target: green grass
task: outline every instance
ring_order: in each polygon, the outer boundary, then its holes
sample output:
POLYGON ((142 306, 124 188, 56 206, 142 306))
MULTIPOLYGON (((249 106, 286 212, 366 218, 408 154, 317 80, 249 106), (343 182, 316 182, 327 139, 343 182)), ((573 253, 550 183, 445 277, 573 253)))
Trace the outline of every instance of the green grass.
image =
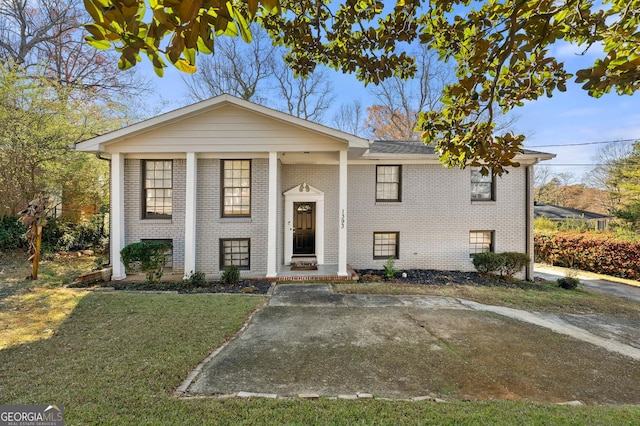
MULTIPOLYGON (((322 399, 318 400, 261 400, 177 399, 171 396, 172 392, 201 360, 238 330, 249 314, 263 301, 263 297, 240 295, 182 295, 111 293, 90 293, 79 300, 75 308, 48 338, 16 345, 0 351, 0 404, 52 403, 65 405, 66 425, 98 424, 165 425, 237 424, 494 424, 636 424, 640 414, 640 408, 595 406, 574 407, 516 401, 452 402, 447 403, 370 400, 351 401, 322 399)), ((15 311, 12 315, 21 316, 23 311, 15 311)))

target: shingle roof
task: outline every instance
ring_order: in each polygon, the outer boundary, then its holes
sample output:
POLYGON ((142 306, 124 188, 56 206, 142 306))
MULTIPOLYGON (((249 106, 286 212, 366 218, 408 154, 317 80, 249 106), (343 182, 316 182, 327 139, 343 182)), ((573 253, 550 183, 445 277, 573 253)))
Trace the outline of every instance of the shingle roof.
MULTIPOLYGON (((410 154, 431 155, 436 154, 433 145, 426 145, 421 141, 402 141, 380 140, 374 140, 369 147, 369 153, 374 154, 410 154)), ((524 149, 524 154, 542 154, 549 155, 547 154, 532 150, 524 149)))
POLYGON ((546 217, 553 220, 580 219, 584 217, 585 220, 591 220, 611 218, 611 216, 601 214, 582 210, 540 203, 536 203, 534 206, 534 217, 546 217))

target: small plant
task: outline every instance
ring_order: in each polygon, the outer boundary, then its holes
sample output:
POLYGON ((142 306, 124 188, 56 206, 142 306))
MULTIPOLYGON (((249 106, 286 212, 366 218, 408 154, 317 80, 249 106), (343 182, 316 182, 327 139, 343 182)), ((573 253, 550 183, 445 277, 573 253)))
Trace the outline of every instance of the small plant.
POLYGON ((395 278, 395 275, 401 270, 396 269, 394 265, 395 265, 395 259, 392 255, 383 266, 385 272, 385 276, 387 279, 391 279, 395 278))
POLYGON ((104 266, 106 262, 105 261, 105 257, 101 256, 97 256, 93 261, 93 265, 92 270, 97 271, 103 269, 104 266))
POLYGON ((206 277, 204 272, 196 271, 197 272, 191 271, 190 275, 184 280, 186 284, 192 287, 201 287, 205 285, 206 283, 206 277))
POLYGON ((239 269, 237 265, 228 265, 224 270, 221 276, 221 282, 225 285, 238 285, 240 278, 240 273, 239 269))
POLYGON ((473 255, 473 264, 477 271, 484 274, 494 273, 502 269, 505 263, 505 258, 501 254, 492 252, 481 252, 473 255))
POLYGON ((531 261, 528 255, 524 253, 514 252, 505 252, 500 254, 504 259, 504 264, 500 271, 501 275, 511 278, 517 273, 521 271, 531 261))
POLYGON ((579 279, 577 277, 577 272, 573 271, 567 271, 566 276, 557 280, 558 285, 562 288, 568 290, 575 290, 580 283, 579 279))
POLYGON ((159 281, 163 275, 163 270, 165 262, 165 253, 172 248, 169 243, 162 241, 146 241, 144 242, 133 243, 124 247, 121 251, 122 261, 127 270, 144 272, 148 283, 155 283, 159 281))

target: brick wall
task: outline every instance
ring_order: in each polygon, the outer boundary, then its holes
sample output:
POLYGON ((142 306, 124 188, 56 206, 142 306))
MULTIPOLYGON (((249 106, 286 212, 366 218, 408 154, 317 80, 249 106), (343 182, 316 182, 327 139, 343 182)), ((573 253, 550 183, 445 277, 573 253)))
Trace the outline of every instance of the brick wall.
POLYGON ((186 177, 186 160, 173 160, 173 188, 172 192, 173 212, 171 219, 142 219, 142 160, 134 159, 126 159, 124 174, 125 245, 147 239, 168 239, 173 241, 173 273, 182 273, 184 265, 184 229, 186 177))
POLYGON ((196 270, 207 273, 220 273, 219 240, 223 238, 250 238, 250 271, 241 271, 241 274, 266 274, 267 262, 267 226, 268 204, 268 159, 253 159, 251 169, 251 218, 223 218, 221 214, 221 159, 199 159, 197 169, 197 209, 196 233, 197 237, 196 252, 196 270))
POLYGON ((349 193, 348 262, 355 268, 368 268, 381 269, 386 260, 373 260, 373 232, 399 232, 399 258, 395 261, 398 268, 422 268, 452 270, 474 270, 469 255, 469 232, 473 230, 495 230, 495 252, 514 251, 525 252, 525 174, 523 168, 511 169, 509 174, 496 179, 496 201, 482 202, 472 202, 470 198, 470 170, 446 169, 439 165, 402 165, 402 201, 398 203, 375 202, 376 165, 353 165, 349 167, 349 193))

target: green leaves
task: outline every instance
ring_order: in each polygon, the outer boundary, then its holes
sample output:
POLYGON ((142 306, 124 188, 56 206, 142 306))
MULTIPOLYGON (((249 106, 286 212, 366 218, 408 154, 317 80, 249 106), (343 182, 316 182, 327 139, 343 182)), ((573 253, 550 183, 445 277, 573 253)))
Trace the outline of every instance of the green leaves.
POLYGON ((254 20, 257 12, 268 14, 278 10, 278 2, 274 0, 254 0, 250 1, 230 0, 148 0, 148 7, 153 11, 150 21, 144 21, 147 4, 144 0, 84 0, 85 7, 94 22, 84 25, 89 34, 85 38, 90 45, 99 49, 112 48, 121 53, 119 69, 127 69, 139 63, 141 51, 150 59, 157 75, 162 76, 166 62, 161 59, 161 55, 165 57, 182 72, 193 73, 196 69, 197 53, 212 53, 214 49, 213 37, 222 35, 235 36, 239 34, 247 42, 251 41, 250 23, 254 20))
POLYGON ((94 22, 87 24, 87 42, 98 49, 112 47, 121 53, 119 67, 125 69, 135 65, 143 52, 151 60, 158 76, 166 65, 161 55, 183 72, 195 73, 197 54, 214 52, 214 37, 240 35, 246 43, 252 40, 249 24, 255 19, 268 31, 274 43, 288 47, 285 60, 298 76, 307 76, 319 64, 356 75, 365 84, 376 84, 392 75, 410 79, 416 72, 415 59, 405 52, 407 45, 418 42, 438 52, 440 60, 454 62, 457 81, 446 87, 442 99, 444 106, 441 111, 425 111, 419 123, 425 143, 435 143, 444 163, 451 166, 484 165, 500 173, 513 164, 525 136, 508 133, 497 134, 495 123, 498 117, 525 103, 566 89, 567 80, 573 77, 562 62, 552 56, 553 47, 560 41, 585 47, 602 46, 604 53, 591 67, 575 72, 576 79, 591 96, 598 97, 613 90, 620 94, 631 94, 640 88, 640 0, 565 0, 486 0, 475 2, 472 9, 470 0, 397 1, 391 10, 378 0, 344 0, 331 7, 328 0, 84 0, 86 9, 94 22), (147 4, 153 13, 150 21, 143 20, 147 4))

